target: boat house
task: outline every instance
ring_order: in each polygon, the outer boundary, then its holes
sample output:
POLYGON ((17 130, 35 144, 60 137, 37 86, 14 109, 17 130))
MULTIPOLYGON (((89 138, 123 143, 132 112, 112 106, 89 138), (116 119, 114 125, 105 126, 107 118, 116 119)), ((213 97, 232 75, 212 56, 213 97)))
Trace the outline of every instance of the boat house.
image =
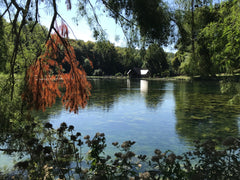
POLYGON ((134 68, 132 69, 130 69, 127 73, 128 77, 133 78, 138 78, 149 77, 150 75, 150 71, 148 69, 134 68))

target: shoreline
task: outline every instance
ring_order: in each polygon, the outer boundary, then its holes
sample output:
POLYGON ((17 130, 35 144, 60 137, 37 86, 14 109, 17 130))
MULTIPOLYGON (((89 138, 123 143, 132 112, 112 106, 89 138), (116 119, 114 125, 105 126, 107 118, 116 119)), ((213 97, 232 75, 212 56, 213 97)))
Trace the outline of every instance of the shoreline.
POLYGON ((87 79, 138 79, 147 80, 170 81, 216 81, 229 80, 237 82, 240 80, 240 75, 218 75, 214 77, 205 77, 195 76, 193 77, 187 76, 182 75, 182 76, 164 77, 150 77, 134 78, 130 78, 127 76, 87 76, 87 79))

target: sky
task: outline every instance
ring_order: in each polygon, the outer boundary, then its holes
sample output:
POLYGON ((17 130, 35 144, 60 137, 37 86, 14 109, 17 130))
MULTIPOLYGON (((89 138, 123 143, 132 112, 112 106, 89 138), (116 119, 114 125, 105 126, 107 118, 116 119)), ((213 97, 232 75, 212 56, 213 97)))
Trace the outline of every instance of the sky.
MULTIPOLYGON (((89 26, 87 22, 84 18, 78 18, 79 21, 78 24, 72 19, 77 17, 77 2, 76 0, 72 0, 72 8, 71 10, 67 10, 65 2, 65 0, 59 0, 58 3, 58 11, 61 16, 67 23, 71 30, 70 31, 69 37, 73 39, 84 40, 85 42, 90 41, 95 41, 92 31, 89 26)), ((109 17, 105 17, 107 16, 103 14, 98 17, 101 25, 104 30, 106 31, 107 35, 107 39, 116 46, 126 47, 126 40, 120 26, 116 24, 114 19, 109 17)), ((47 27, 47 28, 50 27, 51 19, 53 13, 51 13, 51 9, 47 8, 46 4, 42 3, 41 4, 39 8, 40 8, 40 24, 41 24, 47 27)), ((163 47, 165 51, 170 52, 176 52, 176 49, 174 49, 173 46, 163 47)), ((58 24, 60 24, 62 20, 58 19, 58 24)), ((93 5, 94 5, 95 1, 91 0, 93 5)))
MULTIPOLYGON (((84 18, 80 18, 78 19, 79 21, 77 26, 77 23, 72 19, 76 17, 77 17, 77 8, 76 1, 72 0, 72 9, 68 11, 65 4, 65 0, 61 0, 58 4, 58 10, 62 18, 66 21, 68 25, 71 29, 69 34, 70 38, 82 40, 87 41, 95 41, 92 31, 89 26, 87 22, 84 18)), ((123 36, 124 36, 120 27, 116 24, 114 19, 102 15, 101 17, 98 17, 101 25, 104 30, 106 31, 108 40, 113 43, 117 46, 126 46, 125 40, 124 40, 123 36), (115 41, 117 36, 121 37, 119 41, 115 41)), ((50 12, 46 12, 46 10, 45 10, 40 13, 42 13, 42 17, 40 19, 40 23, 45 26, 49 28, 51 21, 51 17, 52 13, 50 12)), ((58 19, 58 23, 60 24, 62 20, 58 19)), ((41 6, 42 9, 46 9, 45 8, 41 6)))

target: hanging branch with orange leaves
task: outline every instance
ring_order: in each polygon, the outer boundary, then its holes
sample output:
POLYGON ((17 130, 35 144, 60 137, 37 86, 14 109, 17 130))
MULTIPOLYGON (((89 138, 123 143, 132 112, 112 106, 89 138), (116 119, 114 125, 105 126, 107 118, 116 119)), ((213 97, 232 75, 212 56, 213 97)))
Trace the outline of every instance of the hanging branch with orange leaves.
POLYGON ((62 25, 58 27, 55 23, 54 29, 55 33, 51 35, 45 46, 45 50, 43 54, 37 58, 34 64, 29 67, 26 78, 27 83, 27 87, 25 92, 22 97, 27 103, 31 108, 45 110, 46 107, 50 107, 54 104, 57 97, 61 97, 61 93, 59 89, 61 83, 65 88, 65 92, 62 97, 62 101, 66 109, 70 111, 78 112, 79 106, 84 108, 90 95, 91 84, 87 81, 86 74, 83 68, 79 63, 76 58, 75 53, 73 48, 68 41, 68 28, 63 22, 62 25), (71 67, 69 73, 63 73, 63 68, 61 63, 68 63, 71 67), (60 53, 64 53, 64 57, 60 63, 56 60, 60 58, 60 53), (57 73, 52 71, 57 69, 57 73))

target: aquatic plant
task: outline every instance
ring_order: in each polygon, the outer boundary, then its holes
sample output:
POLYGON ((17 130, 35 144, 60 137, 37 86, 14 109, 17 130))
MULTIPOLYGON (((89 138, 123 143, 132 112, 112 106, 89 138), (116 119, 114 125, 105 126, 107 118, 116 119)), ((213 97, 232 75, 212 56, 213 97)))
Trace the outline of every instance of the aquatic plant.
POLYGON ((0 172, 0 178, 16 177, 16 179, 57 179, 55 178, 64 179, 144 179, 203 179, 238 179, 240 176, 240 141, 238 138, 230 137, 223 141, 220 149, 216 147, 216 143, 211 140, 204 142, 196 141, 194 149, 181 155, 177 155, 171 151, 162 152, 160 149, 156 149, 153 156, 150 158, 145 155, 137 155, 131 149, 136 142, 134 141, 126 141, 121 144, 118 142, 111 143, 116 148, 116 152, 113 156, 105 155, 106 142, 105 133, 97 133, 92 138, 88 135, 83 137, 81 133, 74 131, 74 126, 62 123, 58 129, 54 129, 51 123, 46 123, 43 128, 43 132, 40 136, 36 131, 37 125, 29 126, 28 131, 29 136, 23 136, 18 137, 25 146, 20 149, 15 148, 15 153, 23 152, 29 157, 16 163, 14 171, 7 173, 0 172))

